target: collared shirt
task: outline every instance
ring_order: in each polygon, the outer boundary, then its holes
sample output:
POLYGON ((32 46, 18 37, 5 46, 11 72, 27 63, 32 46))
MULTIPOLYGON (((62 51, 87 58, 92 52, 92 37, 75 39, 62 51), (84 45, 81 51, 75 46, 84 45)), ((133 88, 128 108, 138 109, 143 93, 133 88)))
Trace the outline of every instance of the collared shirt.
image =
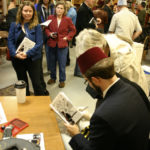
POLYGON ((120 80, 120 78, 117 78, 116 81, 115 81, 110 85, 103 91, 103 99, 105 97, 108 91, 114 84, 120 80))
POLYGON ((111 23, 109 29, 110 32, 114 32, 116 34, 127 38, 131 40, 132 40, 132 38, 134 31, 142 31, 142 29, 138 19, 137 16, 130 11, 125 7, 126 8, 122 8, 119 12, 114 15, 111 21, 111 23))

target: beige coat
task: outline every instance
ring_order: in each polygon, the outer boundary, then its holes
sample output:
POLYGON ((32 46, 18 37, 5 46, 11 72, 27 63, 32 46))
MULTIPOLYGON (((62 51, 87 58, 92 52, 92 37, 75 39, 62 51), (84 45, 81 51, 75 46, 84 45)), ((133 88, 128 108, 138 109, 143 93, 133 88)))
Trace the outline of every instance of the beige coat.
POLYGON ((107 41, 110 48, 110 54, 113 59, 114 59, 115 71, 119 73, 123 76, 132 81, 137 83, 145 92, 147 96, 149 95, 149 91, 147 82, 146 77, 143 70, 141 66, 141 61, 143 49, 143 44, 138 43, 134 42, 132 45, 132 46, 128 43, 120 39, 114 34, 106 34, 108 35, 104 35, 104 36, 107 41))

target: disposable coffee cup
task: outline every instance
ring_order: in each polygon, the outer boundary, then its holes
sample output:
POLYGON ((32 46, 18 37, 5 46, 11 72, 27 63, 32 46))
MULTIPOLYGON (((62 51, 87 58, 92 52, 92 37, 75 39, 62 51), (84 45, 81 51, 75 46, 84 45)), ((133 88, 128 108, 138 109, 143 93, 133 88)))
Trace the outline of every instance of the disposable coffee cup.
POLYGON ((18 103, 25 103, 26 99, 26 85, 25 81, 21 80, 19 80, 19 81, 15 83, 16 95, 18 103))

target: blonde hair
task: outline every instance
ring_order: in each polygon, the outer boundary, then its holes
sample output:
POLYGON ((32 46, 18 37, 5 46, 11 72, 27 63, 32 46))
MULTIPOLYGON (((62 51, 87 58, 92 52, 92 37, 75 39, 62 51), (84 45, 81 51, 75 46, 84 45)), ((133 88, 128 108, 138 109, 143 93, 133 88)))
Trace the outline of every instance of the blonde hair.
POLYGON ((76 38, 76 56, 78 57, 82 54, 87 50, 93 47, 98 47, 102 49, 103 51, 103 47, 104 49, 107 45, 107 42, 102 34, 97 31, 93 29, 84 29, 84 30, 80 32, 78 36, 76 38))
POLYGON ((72 3, 73 2, 67 1, 66 2, 66 7, 67 11, 72 7, 74 7, 72 3))
POLYGON ((18 23, 22 24, 24 20, 23 16, 22 15, 22 11, 25 6, 30 6, 33 10, 33 14, 32 18, 29 23, 29 29, 31 29, 38 25, 39 24, 37 15, 34 5, 33 6, 32 2, 28 1, 25 1, 21 4, 20 4, 17 14, 16 20, 16 24, 20 24, 18 23))
POLYGON ((59 1, 56 3, 55 10, 55 16, 56 14, 56 8, 58 5, 62 5, 64 8, 64 12, 63 16, 67 14, 67 11, 66 6, 64 1, 59 1))

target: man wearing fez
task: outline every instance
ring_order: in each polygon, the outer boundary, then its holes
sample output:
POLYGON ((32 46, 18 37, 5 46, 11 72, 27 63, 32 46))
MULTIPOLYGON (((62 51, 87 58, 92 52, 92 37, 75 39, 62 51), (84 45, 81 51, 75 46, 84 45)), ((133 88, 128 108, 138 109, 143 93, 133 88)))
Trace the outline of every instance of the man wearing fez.
POLYGON ((90 120, 89 128, 84 129, 80 132, 77 125, 64 124, 72 137, 69 143, 73 150, 148 150, 149 135, 150 127, 150 110, 144 98, 138 91, 135 87, 125 82, 116 76, 114 69, 114 63, 111 57, 107 57, 102 51, 103 50, 97 47, 93 47, 81 53, 80 50, 77 60, 81 71, 85 79, 93 89, 97 90, 97 92, 102 91, 103 100, 102 104, 97 107, 90 120))

